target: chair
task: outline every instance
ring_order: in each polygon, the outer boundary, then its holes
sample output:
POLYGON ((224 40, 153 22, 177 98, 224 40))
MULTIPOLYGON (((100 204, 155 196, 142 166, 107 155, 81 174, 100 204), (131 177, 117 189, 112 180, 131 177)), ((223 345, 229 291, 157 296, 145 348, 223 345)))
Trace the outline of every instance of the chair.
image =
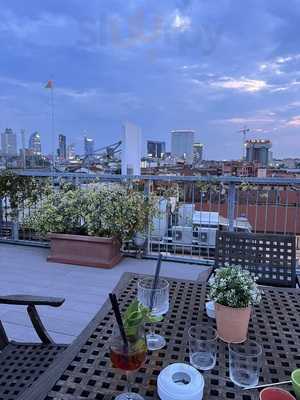
POLYGON ((296 243, 294 235, 261 234, 241 232, 228 232, 218 231, 216 237, 215 263, 214 270, 227 264, 232 265, 238 265, 247 270, 254 276, 258 277, 257 284, 266 285, 282 287, 290 287, 295 288, 297 283, 296 270, 296 243))
POLYGON ((42 297, 19 295, 14 296, 0 296, 0 304, 17 305, 22 305, 27 306, 27 311, 31 321, 42 343, 22 343, 10 341, 7 336, 3 325, 0 320, 0 400, 14 400, 19 398, 46 370, 50 368, 56 357, 66 349, 68 345, 55 344, 45 328, 37 312, 36 306, 44 306, 59 307, 64 303, 64 298, 42 297))

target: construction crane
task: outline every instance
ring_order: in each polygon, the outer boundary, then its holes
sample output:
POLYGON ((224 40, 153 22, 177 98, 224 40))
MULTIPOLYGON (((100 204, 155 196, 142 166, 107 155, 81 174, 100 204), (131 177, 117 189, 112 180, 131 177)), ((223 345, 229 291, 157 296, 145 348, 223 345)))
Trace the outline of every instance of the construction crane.
POLYGON ((242 150, 242 161, 245 160, 245 145, 247 132, 248 134, 250 131, 250 129, 245 126, 243 128, 238 131, 238 133, 242 133, 243 137, 242 150))
POLYGON ((122 143, 123 142, 119 141, 117 142, 107 146, 102 147, 96 150, 91 154, 85 155, 80 157, 84 166, 88 165, 96 158, 100 159, 105 163, 109 162, 114 160, 115 155, 121 152, 121 145, 122 143))

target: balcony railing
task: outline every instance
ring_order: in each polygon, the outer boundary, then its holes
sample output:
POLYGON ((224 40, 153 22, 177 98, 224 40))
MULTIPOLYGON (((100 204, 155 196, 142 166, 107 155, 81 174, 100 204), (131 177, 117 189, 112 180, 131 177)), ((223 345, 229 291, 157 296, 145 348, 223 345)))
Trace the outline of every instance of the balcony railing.
MULTIPOLYGON (((300 179, 257 178, 211 177, 156 176, 89 175, 85 174, 58 173, 52 174, 42 172, 33 174, 24 172, 20 175, 30 175, 40 179, 47 177, 51 178, 58 191, 62 181, 68 181, 83 188, 90 184, 99 185, 113 185, 117 184, 143 191, 147 195, 155 195, 159 212, 152 222, 153 229, 148 231, 144 254, 149 256, 162 252, 169 257, 181 258, 188 261, 201 262, 214 259, 216 230, 243 231, 262 233, 295 234, 298 249, 300 244, 300 179)), ((6 197, 0 200, 0 240, 26 244, 47 245, 36 233, 26 229, 22 223, 24 216, 29 215, 36 206, 20 207, 18 211, 18 222, 11 217, 10 199, 6 197)), ((133 252, 138 251, 138 240, 124 246, 124 251, 133 252)))

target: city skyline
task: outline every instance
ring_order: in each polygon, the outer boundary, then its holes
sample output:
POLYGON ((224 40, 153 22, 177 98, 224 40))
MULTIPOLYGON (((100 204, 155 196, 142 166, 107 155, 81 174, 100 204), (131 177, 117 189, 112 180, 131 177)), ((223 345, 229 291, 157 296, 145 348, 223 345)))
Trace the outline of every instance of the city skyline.
MULTIPOLYGON (((195 141, 195 131, 191 130, 174 130, 170 132, 171 138, 171 144, 167 147, 165 141, 160 141, 146 140, 146 145, 144 150, 141 145, 140 157, 163 158, 163 154, 169 154, 178 158, 178 160, 185 159, 190 163, 195 157, 199 160, 203 160, 203 150, 204 144, 199 142, 195 141), (150 153, 154 151, 155 155, 150 153)), ((29 134, 28 139, 28 145, 26 145, 26 135, 24 130, 21 131, 19 141, 18 134, 10 128, 5 128, 4 132, 0 132, 1 137, 0 148, 0 155, 7 156, 17 156, 21 155, 23 149, 33 152, 31 154, 47 156, 51 158, 52 154, 46 154, 42 149, 42 137, 38 131, 29 134), (7 134, 9 134, 9 141, 11 150, 7 150, 7 134)), ((98 146, 94 139, 87 136, 85 131, 85 135, 82 138, 83 152, 78 152, 75 145, 71 142, 69 137, 60 132, 54 139, 55 155, 59 161, 73 160, 76 157, 86 158, 99 153, 98 146)), ((270 149, 273 143, 268 139, 256 139, 258 138, 248 139, 245 138, 243 145, 243 150, 248 148, 249 143, 254 143, 258 145, 270 144, 270 149)), ((138 129, 140 138, 143 136, 140 127, 128 122, 123 125, 123 135, 122 139, 124 139, 124 126, 133 126, 138 129)), ((244 150, 243 157, 239 156, 236 160, 247 159, 246 155, 244 150)), ((107 147, 105 146, 99 150, 102 151, 107 147)), ((226 159, 222 159, 218 161, 226 161, 226 159)))
POLYGON ((191 128, 196 131, 195 140, 205 144, 207 159, 238 159, 241 153, 241 127, 246 124, 251 130, 247 137, 271 139, 276 157, 297 157, 300 153, 300 144, 297 137, 300 126, 299 76, 300 52, 298 43, 300 3, 292 0, 287 5, 278 0, 236 2, 231 0, 222 0, 209 2, 176 0, 153 4, 151 8, 144 2, 132 1, 130 5, 119 0, 97 2, 92 0, 87 4, 52 1, 42 2, 32 1, 26 5, 6 2, 0 10, 3 62, 0 68, 0 85, 1 133, 9 126, 18 134, 23 128, 28 132, 40 131, 43 137, 43 153, 52 152, 49 98, 49 92, 43 88, 48 79, 53 79, 55 107, 55 138, 62 132, 83 154, 82 139, 85 131, 101 147, 119 140, 122 134, 122 122, 129 120, 142 128, 144 144, 147 140, 165 141, 170 149, 170 130, 191 128))

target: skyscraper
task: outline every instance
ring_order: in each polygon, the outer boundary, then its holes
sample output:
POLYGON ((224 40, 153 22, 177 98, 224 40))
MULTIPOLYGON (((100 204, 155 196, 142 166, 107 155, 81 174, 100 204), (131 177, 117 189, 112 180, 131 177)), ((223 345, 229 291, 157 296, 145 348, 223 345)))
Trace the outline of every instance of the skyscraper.
POLYGON ((6 128, 4 132, 1 133, 1 146, 2 154, 7 157, 10 157, 17 156, 17 137, 13 130, 9 128, 6 128))
POLYGON ((84 139, 84 152, 85 156, 89 156, 93 154, 94 152, 94 140, 85 136, 84 139))
POLYGON ((194 138, 195 132, 192 130, 174 130, 172 131, 171 132, 171 150, 172 156, 173 156, 186 160, 187 163, 191 164, 193 160, 193 150, 194 138))
POLYGON ((272 144, 270 140, 265 140, 255 139, 253 140, 248 140, 245 142, 246 152, 246 161, 251 162, 255 162, 259 163, 264 166, 268 165, 270 160, 269 155, 270 150, 272 146, 272 144))
POLYGON ((166 146, 165 142, 161 141, 147 141, 147 153, 148 157, 157 158, 162 158, 166 151, 166 146))
POLYGON ((201 143, 194 143, 193 146, 193 162, 195 163, 199 162, 203 160, 203 144, 201 143))
POLYGON ((60 134, 59 137, 59 145, 58 152, 59 160, 63 161, 66 160, 66 136, 62 134, 60 134))
POLYGON ((75 145, 73 144, 69 144, 67 147, 67 159, 71 161, 74 160, 75 160, 76 155, 75 152, 75 145))
POLYGON ((125 123, 123 127, 122 150, 122 175, 140 175, 141 165, 141 129, 137 126, 131 123, 125 123))
POLYGON ((35 132, 31 134, 29 140, 29 150, 31 150, 32 154, 36 155, 40 155, 41 153, 41 141, 40 134, 37 132, 35 132))

